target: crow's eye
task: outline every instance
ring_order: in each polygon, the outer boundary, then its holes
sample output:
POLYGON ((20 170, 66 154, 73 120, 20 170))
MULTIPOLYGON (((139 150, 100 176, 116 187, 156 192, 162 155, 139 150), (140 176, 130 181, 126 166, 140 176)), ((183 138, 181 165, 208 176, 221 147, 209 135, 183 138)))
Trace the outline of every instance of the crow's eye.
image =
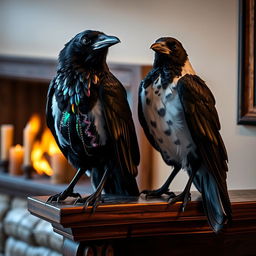
POLYGON ((85 37, 84 39, 83 37, 82 42, 82 43, 86 45, 88 42, 85 37))

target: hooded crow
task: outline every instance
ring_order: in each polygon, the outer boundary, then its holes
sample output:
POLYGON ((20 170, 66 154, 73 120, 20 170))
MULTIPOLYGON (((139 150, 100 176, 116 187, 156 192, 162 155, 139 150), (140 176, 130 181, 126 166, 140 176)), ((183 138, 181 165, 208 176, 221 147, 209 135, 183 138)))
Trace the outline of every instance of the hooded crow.
POLYGON ((217 112, 215 106, 215 100, 213 95, 205 83, 195 72, 192 67, 187 54, 181 43, 176 39, 169 37, 164 37, 157 40, 151 47, 155 54, 153 68, 141 83, 139 91, 139 104, 138 108, 139 120, 150 143, 161 155, 166 164, 173 167, 173 170, 163 186, 155 191, 146 190, 141 192, 149 196, 160 196, 163 194, 169 194, 169 203, 182 202, 183 211, 190 199, 190 191, 192 182, 202 194, 204 208, 210 225, 215 232, 219 231, 223 228, 224 224, 231 220, 231 206, 227 189, 226 178, 226 174, 228 170, 227 164, 228 156, 223 141, 219 132, 220 128, 220 124, 217 112), (169 186, 176 175, 181 169, 185 169, 189 175, 189 179, 183 192, 179 195, 169 192, 169 186))

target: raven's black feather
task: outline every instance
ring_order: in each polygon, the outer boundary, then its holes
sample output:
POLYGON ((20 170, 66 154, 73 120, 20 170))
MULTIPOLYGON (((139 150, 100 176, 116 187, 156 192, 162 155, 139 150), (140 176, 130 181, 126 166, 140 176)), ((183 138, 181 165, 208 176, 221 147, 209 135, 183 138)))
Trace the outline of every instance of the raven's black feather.
MULTIPOLYGON (((125 195, 138 195, 138 189, 135 177, 137 174, 137 167, 139 163, 139 149, 131 112, 128 104, 125 90, 121 83, 111 74, 106 63, 106 59, 108 47, 120 41, 115 37, 106 36, 103 32, 91 31, 88 30, 78 34, 68 42, 60 53, 59 58, 59 64, 56 77, 52 81, 49 88, 46 112, 48 126, 52 132, 61 150, 65 156, 74 167, 83 172, 90 170, 92 173, 92 180, 96 188, 102 181, 104 184, 105 192, 109 193, 125 195), (107 175, 103 175, 106 171, 107 175)), ((68 193, 64 193, 51 197, 50 200, 62 200, 73 193, 74 181, 68 188, 68 193)), ((100 195, 102 188, 98 188, 95 194, 95 198, 90 202, 84 200, 86 204, 96 202, 100 195)))

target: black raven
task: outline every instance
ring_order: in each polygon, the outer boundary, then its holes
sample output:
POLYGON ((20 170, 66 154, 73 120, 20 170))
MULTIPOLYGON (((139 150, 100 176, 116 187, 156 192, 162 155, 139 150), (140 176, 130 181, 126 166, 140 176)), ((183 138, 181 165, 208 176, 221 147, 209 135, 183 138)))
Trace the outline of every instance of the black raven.
POLYGON ((226 180, 226 174, 228 170, 227 163, 227 153, 223 141, 219 132, 220 128, 220 124, 217 112, 215 106, 215 100, 213 95, 203 80, 198 77, 190 64, 187 53, 179 41, 170 37, 164 37, 157 40, 150 48, 155 51, 155 56, 153 68, 141 83, 139 91, 139 101, 138 112, 140 122, 148 139, 153 147, 160 152, 162 157, 166 164, 174 168, 169 177, 161 188, 151 191, 149 190, 141 191, 148 196, 160 196, 163 194, 169 194, 169 202, 173 203, 178 201, 182 201, 182 207, 183 211, 190 198, 190 190, 192 182, 201 193, 205 210, 209 223, 214 231, 217 232, 222 229, 225 223, 231 220, 231 206, 227 189, 226 180), (186 169, 189 175, 189 179, 183 192, 177 196, 168 190, 170 184, 180 169, 186 169))
POLYGON ((121 41, 115 36, 108 36, 102 32, 87 30, 78 34, 68 42, 59 54, 59 63, 56 74, 49 86, 46 110, 47 124, 54 136, 59 147, 67 159, 77 170, 76 174, 66 190, 59 194, 49 197, 48 201, 57 201, 64 200, 69 196, 78 197, 77 202, 83 202, 85 207, 92 204, 95 208, 101 199, 101 195, 103 188, 106 193, 125 195, 138 195, 139 193, 135 177, 140 159, 138 144, 131 112, 128 104, 126 92, 123 86, 109 70, 106 61, 107 52, 109 47, 121 41), (79 193, 74 193, 73 189, 76 183, 85 172, 91 174, 92 182, 96 189, 95 193, 85 198, 80 198, 79 193))

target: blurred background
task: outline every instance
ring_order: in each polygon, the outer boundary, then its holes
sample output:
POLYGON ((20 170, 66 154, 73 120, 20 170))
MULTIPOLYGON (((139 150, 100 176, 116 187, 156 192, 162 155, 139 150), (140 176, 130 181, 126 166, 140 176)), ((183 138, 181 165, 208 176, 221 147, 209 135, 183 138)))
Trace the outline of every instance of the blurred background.
MULTIPOLYGON (((221 132, 228 151, 229 161, 228 185, 229 189, 247 189, 256 188, 256 126, 237 125, 238 61, 238 22, 239 12, 237 0, 195 0, 191 1, 177 0, 140 1, 104 0, 83 1, 51 0, 40 1, 28 0, 0 0, 0 54, 16 56, 57 59, 60 50, 69 39, 79 32, 88 29, 99 30, 119 37, 122 43, 110 49, 108 61, 114 63, 152 65, 153 53, 149 48, 156 39, 163 36, 170 36, 175 37, 182 42, 197 73, 209 86, 216 98, 217 108, 222 126, 221 132)), ((156 151, 153 155, 152 178, 154 187, 160 186, 169 174, 170 168, 163 163, 159 154, 156 151)), ((184 172, 179 174, 172 186, 172 190, 182 190, 188 176, 184 172)), ((0 116, 5 106, 1 105, 0 116)))

